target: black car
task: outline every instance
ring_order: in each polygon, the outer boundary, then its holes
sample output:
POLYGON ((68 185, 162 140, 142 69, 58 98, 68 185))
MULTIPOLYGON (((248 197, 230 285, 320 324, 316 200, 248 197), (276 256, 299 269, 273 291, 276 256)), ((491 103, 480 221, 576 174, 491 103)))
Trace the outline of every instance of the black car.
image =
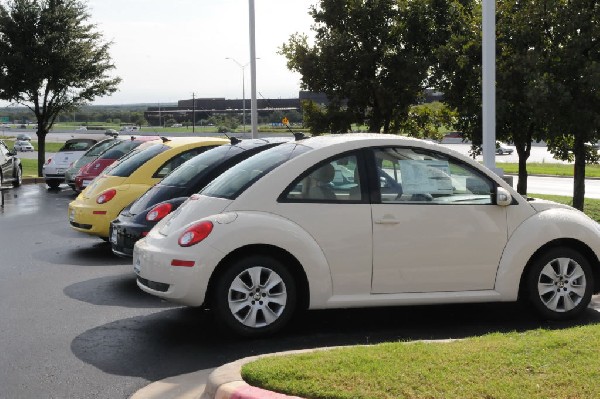
POLYGON ((11 151, 4 142, 0 140, 0 187, 10 182, 14 188, 22 184, 22 167, 20 159, 17 156, 16 151, 11 151))
POLYGON ((111 222, 110 235, 110 240, 113 252, 119 256, 132 257, 135 242, 146 235, 152 228, 158 222, 181 205, 188 197, 202 189, 216 177, 231 167, 245 159, 262 151, 287 141, 286 139, 263 139, 241 140, 231 138, 231 145, 224 145, 205 152, 191 159, 176 169, 121 212, 117 219, 111 222))

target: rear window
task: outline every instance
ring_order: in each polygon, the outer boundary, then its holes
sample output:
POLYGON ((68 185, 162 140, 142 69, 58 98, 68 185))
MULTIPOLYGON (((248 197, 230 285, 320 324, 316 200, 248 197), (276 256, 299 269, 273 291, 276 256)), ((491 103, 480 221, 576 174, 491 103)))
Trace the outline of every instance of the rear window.
POLYGON ((169 149, 171 147, 161 144, 155 144, 147 148, 134 154, 122 161, 108 173, 109 176, 128 177, 142 165, 157 155, 169 149))
POLYGON ((214 197, 230 199, 234 199, 254 183, 272 170, 290 159, 310 150, 312 148, 296 143, 290 143, 281 145, 262 152, 247 159, 229 169, 214 180, 201 192, 204 195, 214 197))
POLYGON ((65 144, 59 151, 86 151, 90 148, 95 144, 95 141, 91 140, 85 140, 83 141, 67 141, 65 144))
POLYGON ((111 148, 99 157, 99 159, 118 159, 129 152, 137 147, 141 144, 141 141, 129 140, 125 140, 111 148))
POLYGON ((100 155, 104 152, 109 148, 113 146, 118 144, 119 140, 106 140, 101 142, 100 142, 93 146, 86 154, 88 156, 92 156, 96 157, 100 155))
POLYGON ((185 187, 190 181, 204 172, 211 169, 222 161, 230 158, 244 151, 241 148, 233 146, 227 145, 225 146, 218 147, 199 155, 181 165, 178 169, 163 179, 161 184, 169 186, 185 187))

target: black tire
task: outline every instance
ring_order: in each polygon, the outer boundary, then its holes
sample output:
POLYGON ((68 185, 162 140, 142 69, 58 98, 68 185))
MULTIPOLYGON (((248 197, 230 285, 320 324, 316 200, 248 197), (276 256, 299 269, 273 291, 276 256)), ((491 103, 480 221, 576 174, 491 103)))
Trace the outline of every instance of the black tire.
POLYGON ((212 307, 219 322, 225 327, 236 334, 249 337, 263 336, 272 334, 284 327, 291 318, 296 308, 297 300, 296 285, 292 275, 281 262, 273 258, 266 256, 255 255, 241 259, 228 266, 224 272, 217 278, 213 295, 212 307), (235 311, 229 304, 237 304, 235 311), (274 285, 268 287, 269 282, 274 285), (254 296, 249 295, 252 291, 254 296))
POLYGON ((59 181, 51 180, 46 180, 46 184, 47 184, 49 188, 54 189, 55 189, 59 188, 60 184, 60 182, 59 181))
POLYGON ((1 187, 4 183, 3 175, 1 171, 0 172, 0 185, 1 187))
POLYGON ((16 174, 15 179, 12 184, 13 184, 13 187, 19 187, 22 183, 22 168, 19 164, 19 166, 15 172, 16 174))
POLYGON ((526 282, 530 301, 537 312, 546 319, 557 320, 564 320, 573 318, 582 313, 590 303, 594 285, 592 269, 587 259, 578 252, 568 247, 558 247, 550 250, 536 259, 529 271, 526 282))

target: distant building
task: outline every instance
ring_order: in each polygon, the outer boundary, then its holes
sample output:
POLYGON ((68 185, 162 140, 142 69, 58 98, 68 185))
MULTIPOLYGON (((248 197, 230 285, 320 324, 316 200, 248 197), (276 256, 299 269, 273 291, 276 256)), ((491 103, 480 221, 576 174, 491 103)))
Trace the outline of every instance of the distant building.
MULTIPOLYGON (((239 99, 211 98, 197 98, 191 99, 179 100, 177 106, 155 107, 148 107, 144 114, 144 118, 148 121, 150 125, 162 125, 167 120, 172 119, 179 123, 193 120, 198 121, 206 119, 215 114, 243 114, 245 109, 248 120, 250 119, 250 99, 243 100, 239 99)), ((266 116, 275 111, 296 111, 301 112, 301 102, 307 100, 311 100, 318 104, 325 106, 329 104, 329 98, 323 93, 316 93, 308 91, 300 91, 298 98, 278 99, 257 99, 257 111, 259 116, 266 116)), ((425 92, 425 102, 440 101, 442 98, 442 94, 428 88, 425 92)))

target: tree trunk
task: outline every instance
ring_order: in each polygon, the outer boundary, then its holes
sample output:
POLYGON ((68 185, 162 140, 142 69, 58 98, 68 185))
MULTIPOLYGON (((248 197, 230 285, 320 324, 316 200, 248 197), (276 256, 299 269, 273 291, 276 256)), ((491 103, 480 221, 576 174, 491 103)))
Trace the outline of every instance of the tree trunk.
POLYGON ((527 194, 527 181, 528 177, 527 166, 527 161, 531 153, 531 146, 533 131, 533 126, 530 126, 529 131, 525 135, 525 141, 515 140, 515 147, 519 157, 517 192, 525 197, 527 194))
POLYGON ((45 143, 46 139, 47 131, 42 123, 38 122, 38 127, 36 133, 38 137, 38 176, 43 177, 42 168, 45 162, 45 143))
POLYGON ((575 158, 574 169, 573 205, 573 207, 583 212, 585 195, 585 165, 586 163, 584 137, 580 134, 575 136, 574 150, 573 148, 575 158))

